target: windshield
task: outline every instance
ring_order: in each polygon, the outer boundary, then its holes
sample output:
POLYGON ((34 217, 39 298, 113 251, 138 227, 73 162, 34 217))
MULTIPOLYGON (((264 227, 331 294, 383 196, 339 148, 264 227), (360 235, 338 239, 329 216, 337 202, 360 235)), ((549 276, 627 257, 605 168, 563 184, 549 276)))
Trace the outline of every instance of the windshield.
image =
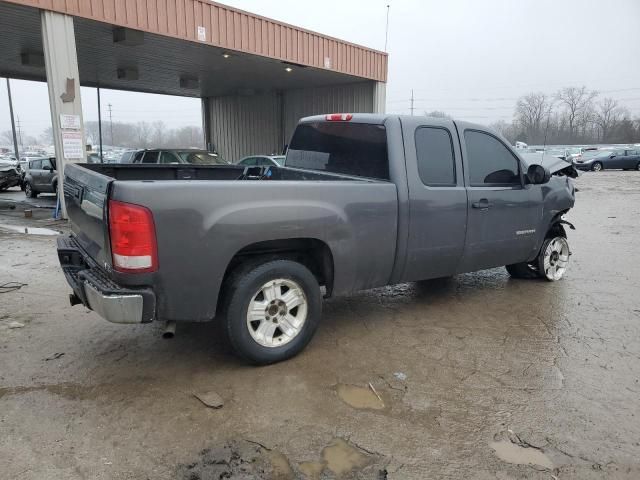
POLYGON ((226 165, 229 163, 217 154, 203 151, 199 152, 189 151, 179 151, 175 152, 180 158, 183 162, 188 163, 200 165, 226 165))
POLYGON ((582 151, 582 149, 580 148, 570 148, 569 151, 570 154, 580 154, 582 151))

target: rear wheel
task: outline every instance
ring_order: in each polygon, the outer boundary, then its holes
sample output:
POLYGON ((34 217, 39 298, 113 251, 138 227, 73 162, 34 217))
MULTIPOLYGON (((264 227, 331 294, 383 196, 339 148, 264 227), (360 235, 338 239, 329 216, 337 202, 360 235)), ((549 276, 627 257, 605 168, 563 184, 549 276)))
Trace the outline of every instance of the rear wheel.
POLYGON ((285 360, 297 354, 309 343, 319 323, 322 305, 320 288, 315 277, 305 266, 291 260, 278 260, 260 264, 246 265, 230 275, 224 301, 224 311, 227 335, 236 353, 253 363, 263 365, 285 360))
POLYGON ((603 166, 601 162, 595 162, 592 166, 592 170, 596 172, 602 171, 603 170, 603 166))
POLYGON ((25 182, 25 195, 29 198, 36 198, 38 194, 37 193, 33 188, 30 182, 25 182))

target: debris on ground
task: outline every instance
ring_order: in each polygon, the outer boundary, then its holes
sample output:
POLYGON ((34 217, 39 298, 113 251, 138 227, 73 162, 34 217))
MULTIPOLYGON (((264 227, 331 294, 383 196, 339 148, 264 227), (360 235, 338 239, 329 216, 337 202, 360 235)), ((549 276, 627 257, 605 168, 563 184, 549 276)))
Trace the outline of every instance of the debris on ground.
POLYGON ((237 480, 250 480, 272 478, 282 478, 278 471, 273 468, 268 458, 264 458, 264 453, 270 452, 259 446, 247 441, 231 441, 220 447, 208 448, 200 451, 196 460, 188 464, 182 464, 177 467, 177 473, 174 478, 184 480, 232 479, 237 480))
POLYGON ((202 392, 192 394, 198 399, 206 406, 212 408, 217 409, 221 408, 224 404, 224 400, 216 392, 212 391, 202 392))
POLYGON ((401 372, 394 372, 393 375, 396 379, 403 381, 404 381, 407 379, 407 375, 405 373, 401 372))
POLYGON ((15 291, 20 289, 23 287, 28 285, 27 283, 15 282, 7 282, 1 285, 0 286, 0 293, 7 293, 15 291))
POLYGON ((44 361, 49 361, 58 359, 65 355, 64 351, 60 353, 55 353, 51 356, 44 359, 44 361))
POLYGON ((22 328, 26 325, 25 324, 15 321, 13 321, 8 324, 8 328, 11 329, 15 329, 22 328))

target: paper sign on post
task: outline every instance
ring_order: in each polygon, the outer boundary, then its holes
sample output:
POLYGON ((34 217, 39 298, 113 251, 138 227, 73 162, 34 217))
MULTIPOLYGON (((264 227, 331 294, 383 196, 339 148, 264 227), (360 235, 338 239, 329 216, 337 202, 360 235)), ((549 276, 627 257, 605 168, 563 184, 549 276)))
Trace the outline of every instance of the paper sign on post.
POLYGON ((80 115, 60 114, 60 129, 75 129, 79 130, 81 128, 80 115))
POLYGON ((199 41, 206 41, 206 28, 203 26, 198 26, 197 29, 197 37, 199 41))
POLYGON ((63 155, 65 159, 84 159, 84 148, 82 134, 78 132, 62 132, 63 155))

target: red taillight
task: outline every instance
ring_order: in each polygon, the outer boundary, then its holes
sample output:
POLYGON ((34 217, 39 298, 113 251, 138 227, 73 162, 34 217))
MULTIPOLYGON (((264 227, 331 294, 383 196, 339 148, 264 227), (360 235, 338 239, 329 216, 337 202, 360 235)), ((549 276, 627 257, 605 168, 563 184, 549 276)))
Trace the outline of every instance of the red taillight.
POLYGON ((151 211, 145 207, 113 200, 109 200, 108 210, 109 222, 109 228, 113 266, 116 271, 128 273, 139 273, 156 271, 158 267, 157 248, 154 223, 151 211))
POLYGON ((325 116, 325 120, 328 121, 348 121, 352 120, 353 116, 352 114, 344 113, 336 113, 332 114, 328 114, 325 116))

